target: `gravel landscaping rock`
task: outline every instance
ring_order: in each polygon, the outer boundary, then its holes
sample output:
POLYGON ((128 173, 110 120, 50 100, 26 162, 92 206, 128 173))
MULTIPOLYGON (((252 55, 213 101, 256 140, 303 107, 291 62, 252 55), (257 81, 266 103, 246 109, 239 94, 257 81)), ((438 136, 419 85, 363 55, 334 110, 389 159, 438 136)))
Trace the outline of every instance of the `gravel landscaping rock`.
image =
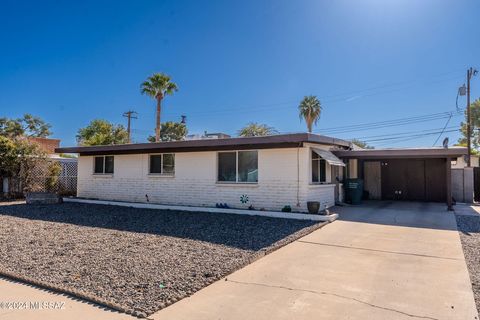
POLYGON ((150 314, 193 293, 270 251, 318 228, 321 224, 310 221, 281 219, 253 216, 141 209, 112 206, 71 203, 55 205, 39 205, 31 206, 23 204, 0 205, 0 271, 16 274, 72 291, 79 291, 84 295, 97 297, 138 313, 150 314))
POLYGON ((469 272, 477 308, 477 310, 480 310, 480 216, 456 215, 457 227, 459 231, 462 245, 467 265, 469 272))

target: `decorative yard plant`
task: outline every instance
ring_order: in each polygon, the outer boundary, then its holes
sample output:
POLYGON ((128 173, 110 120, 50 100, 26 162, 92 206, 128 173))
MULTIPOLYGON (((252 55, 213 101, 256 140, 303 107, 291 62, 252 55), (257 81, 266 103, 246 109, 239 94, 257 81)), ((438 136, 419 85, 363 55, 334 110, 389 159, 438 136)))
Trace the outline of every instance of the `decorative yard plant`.
POLYGON ((46 186, 45 184, 46 191, 51 192, 55 192, 57 188, 60 174, 61 174, 62 169, 61 165, 57 162, 50 162, 48 166, 48 176, 46 179, 46 186))
POLYGON ((21 185, 24 192, 32 191, 35 187, 36 183, 35 178, 35 170, 40 167, 46 165, 46 154, 35 144, 30 142, 24 137, 8 138, 0 135, 0 174, 5 177, 11 178, 21 185))

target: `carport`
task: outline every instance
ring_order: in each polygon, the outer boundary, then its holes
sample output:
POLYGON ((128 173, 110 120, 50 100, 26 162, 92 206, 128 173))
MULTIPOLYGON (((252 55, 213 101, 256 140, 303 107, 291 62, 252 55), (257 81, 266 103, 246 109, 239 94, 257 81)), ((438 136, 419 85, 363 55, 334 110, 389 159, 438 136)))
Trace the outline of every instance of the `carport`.
POLYGON ((452 148, 393 149, 376 149, 344 150, 334 151, 335 155, 347 162, 347 177, 352 178, 360 178, 364 180, 364 189, 370 200, 396 200, 438 202, 446 202, 450 211, 452 207, 451 161, 467 154, 467 149, 462 147, 454 147, 452 148))

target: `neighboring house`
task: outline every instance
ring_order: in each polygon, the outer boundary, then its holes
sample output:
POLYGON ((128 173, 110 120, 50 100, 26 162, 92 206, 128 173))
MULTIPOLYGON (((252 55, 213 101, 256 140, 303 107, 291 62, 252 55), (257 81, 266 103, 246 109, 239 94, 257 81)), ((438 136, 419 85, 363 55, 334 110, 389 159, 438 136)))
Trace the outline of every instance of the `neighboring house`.
POLYGON ((48 155, 55 154, 55 149, 59 147, 61 139, 44 138, 38 137, 29 137, 26 139, 30 142, 35 144, 46 153, 47 153, 48 155))
POLYGON ((37 144, 47 155, 50 160, 58 162, 61 165, 62 169, 60 176, 63 180, 68 180, 67 184, 69 185, 68 189, 76 189, 77 163, 77 157, 67 157, 57 153, 54 151, 59 147, 61 139, 57 139, 34 137, 28 137, 28 141, 37 144))
MULTIPOLYGON (((467 167, 466 156, 461 156, 463 157, 459 157, 455 160, 452 160, 452 169, 462 169, 466 167, 467 167)), ((477 156, 471 156, 471 167, 479 167, 479 157, 477 156)))
POLYGON ((206 131, 205 130, 204 134, 195 134, 187 135, 185 139, 186 140, 192 140, 211 139, 220 139, 231 138, 231 136, 227 134, 223 133, 209 133, 206 131))
POLYGON ((343 202, 343 177, 365 179, 365 188, 373 199, 412 200, 447 202, 451 206, 451 160, 466 155, 466 148, 391 149, 379 150, 353 150, 350 142, 339 139, 308 133, 300 133, 259 137, 191 140, 184 141, 85 147, 59 148, 56 152, 79 153, 77 196, 86 198, 181 205, 214 207, 218 203, 224 203, 233 208, 246 208, 251 205, 256 209, 280 211, 287 204, 296 212, 307 212, 307 201, 320 201, 322 208, 332 206, 337 202, 343 202))
POLYGON ((75 188, 76 183, 77 169, 77 157, 67 157, 60 154, 56 153, 55 149, 59 148, 60 143, 60 139, 45 138, 35 137, 28 137, 28 141, 37 144, 47 155, 48 159, 58 162, 61 166, 62 170, 59 176, 64 179, 68 179, 69 189, 75 188))
MULTIPOLYGON (((58 181, 58 189, 61 193, 71 195, 76 193, 77 173, 77 158, 65 157, 55 153, 55 149, 59 147, 61 139, 57 139, 34 137, 27 137, 26 140, 31 143, 36 145, 47 154, 47 158, 50 162, 53 161, 59 163, 61 167, 61 171, 58 181)), ((12 195, 16 196, 22 193, 22 182, 15 177, 1 177, 0 194, 7 196, 12 195)), ((45 182, 48 177, 49 173, 48 167, 44 165, 38 166, 33 170, 34 188, 40 190, 45 187, 45 182)))

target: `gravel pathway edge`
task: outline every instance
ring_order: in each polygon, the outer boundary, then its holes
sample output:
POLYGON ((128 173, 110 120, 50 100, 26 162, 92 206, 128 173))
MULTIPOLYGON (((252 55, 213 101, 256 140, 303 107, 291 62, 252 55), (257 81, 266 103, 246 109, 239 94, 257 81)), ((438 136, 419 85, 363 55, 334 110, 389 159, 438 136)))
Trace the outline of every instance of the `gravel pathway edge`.
POLYGON ((480 250, 478 249, 480 244, 480 215, 468 215, 456 214, 457 229, 459 234, 464 257, 467 268, 477 310, 480 311, 480 250))
MULTIPOLYGON (((150 315, 121 305, 94 295, 85 293, 84 292, 67 287, 59 286, 43 281, 11 272, 6 270, 0 269, 0 276, 13 280, 37 286, 41 288, 50 290, 54 292, 66 294, 75 298, 79 298, 102 306, 140 318, 146 318, 150 315)), ((252 256, 246 259, 241 263, 237 264, 225 277, 212 277, 205 287, 223 278, 225 278, 232 273, 285 246, 317 230, 334 221, 330 222, 322 222, 298 231, 257 252, 252 256)), ((165 305, 165 306, 156 312, 171 305, 178 301, 194 294, 188 294, 177 300, 165 305)))
POLYGON ((93 295, 90 295, 77 290, 71 289, 67 287, 57 286, 44 281, 36 280, 36 279, 0 269, 0 276, 16 281, 28 284, 34 285, 41 288, 50 290, 57 293, 67 294, 73 297, 78 298, 101 305, 107 307, 111 309, 136 316, 142 318, 142 316, 137 314, 132 310, 127 309, 120 305, 93 295))

